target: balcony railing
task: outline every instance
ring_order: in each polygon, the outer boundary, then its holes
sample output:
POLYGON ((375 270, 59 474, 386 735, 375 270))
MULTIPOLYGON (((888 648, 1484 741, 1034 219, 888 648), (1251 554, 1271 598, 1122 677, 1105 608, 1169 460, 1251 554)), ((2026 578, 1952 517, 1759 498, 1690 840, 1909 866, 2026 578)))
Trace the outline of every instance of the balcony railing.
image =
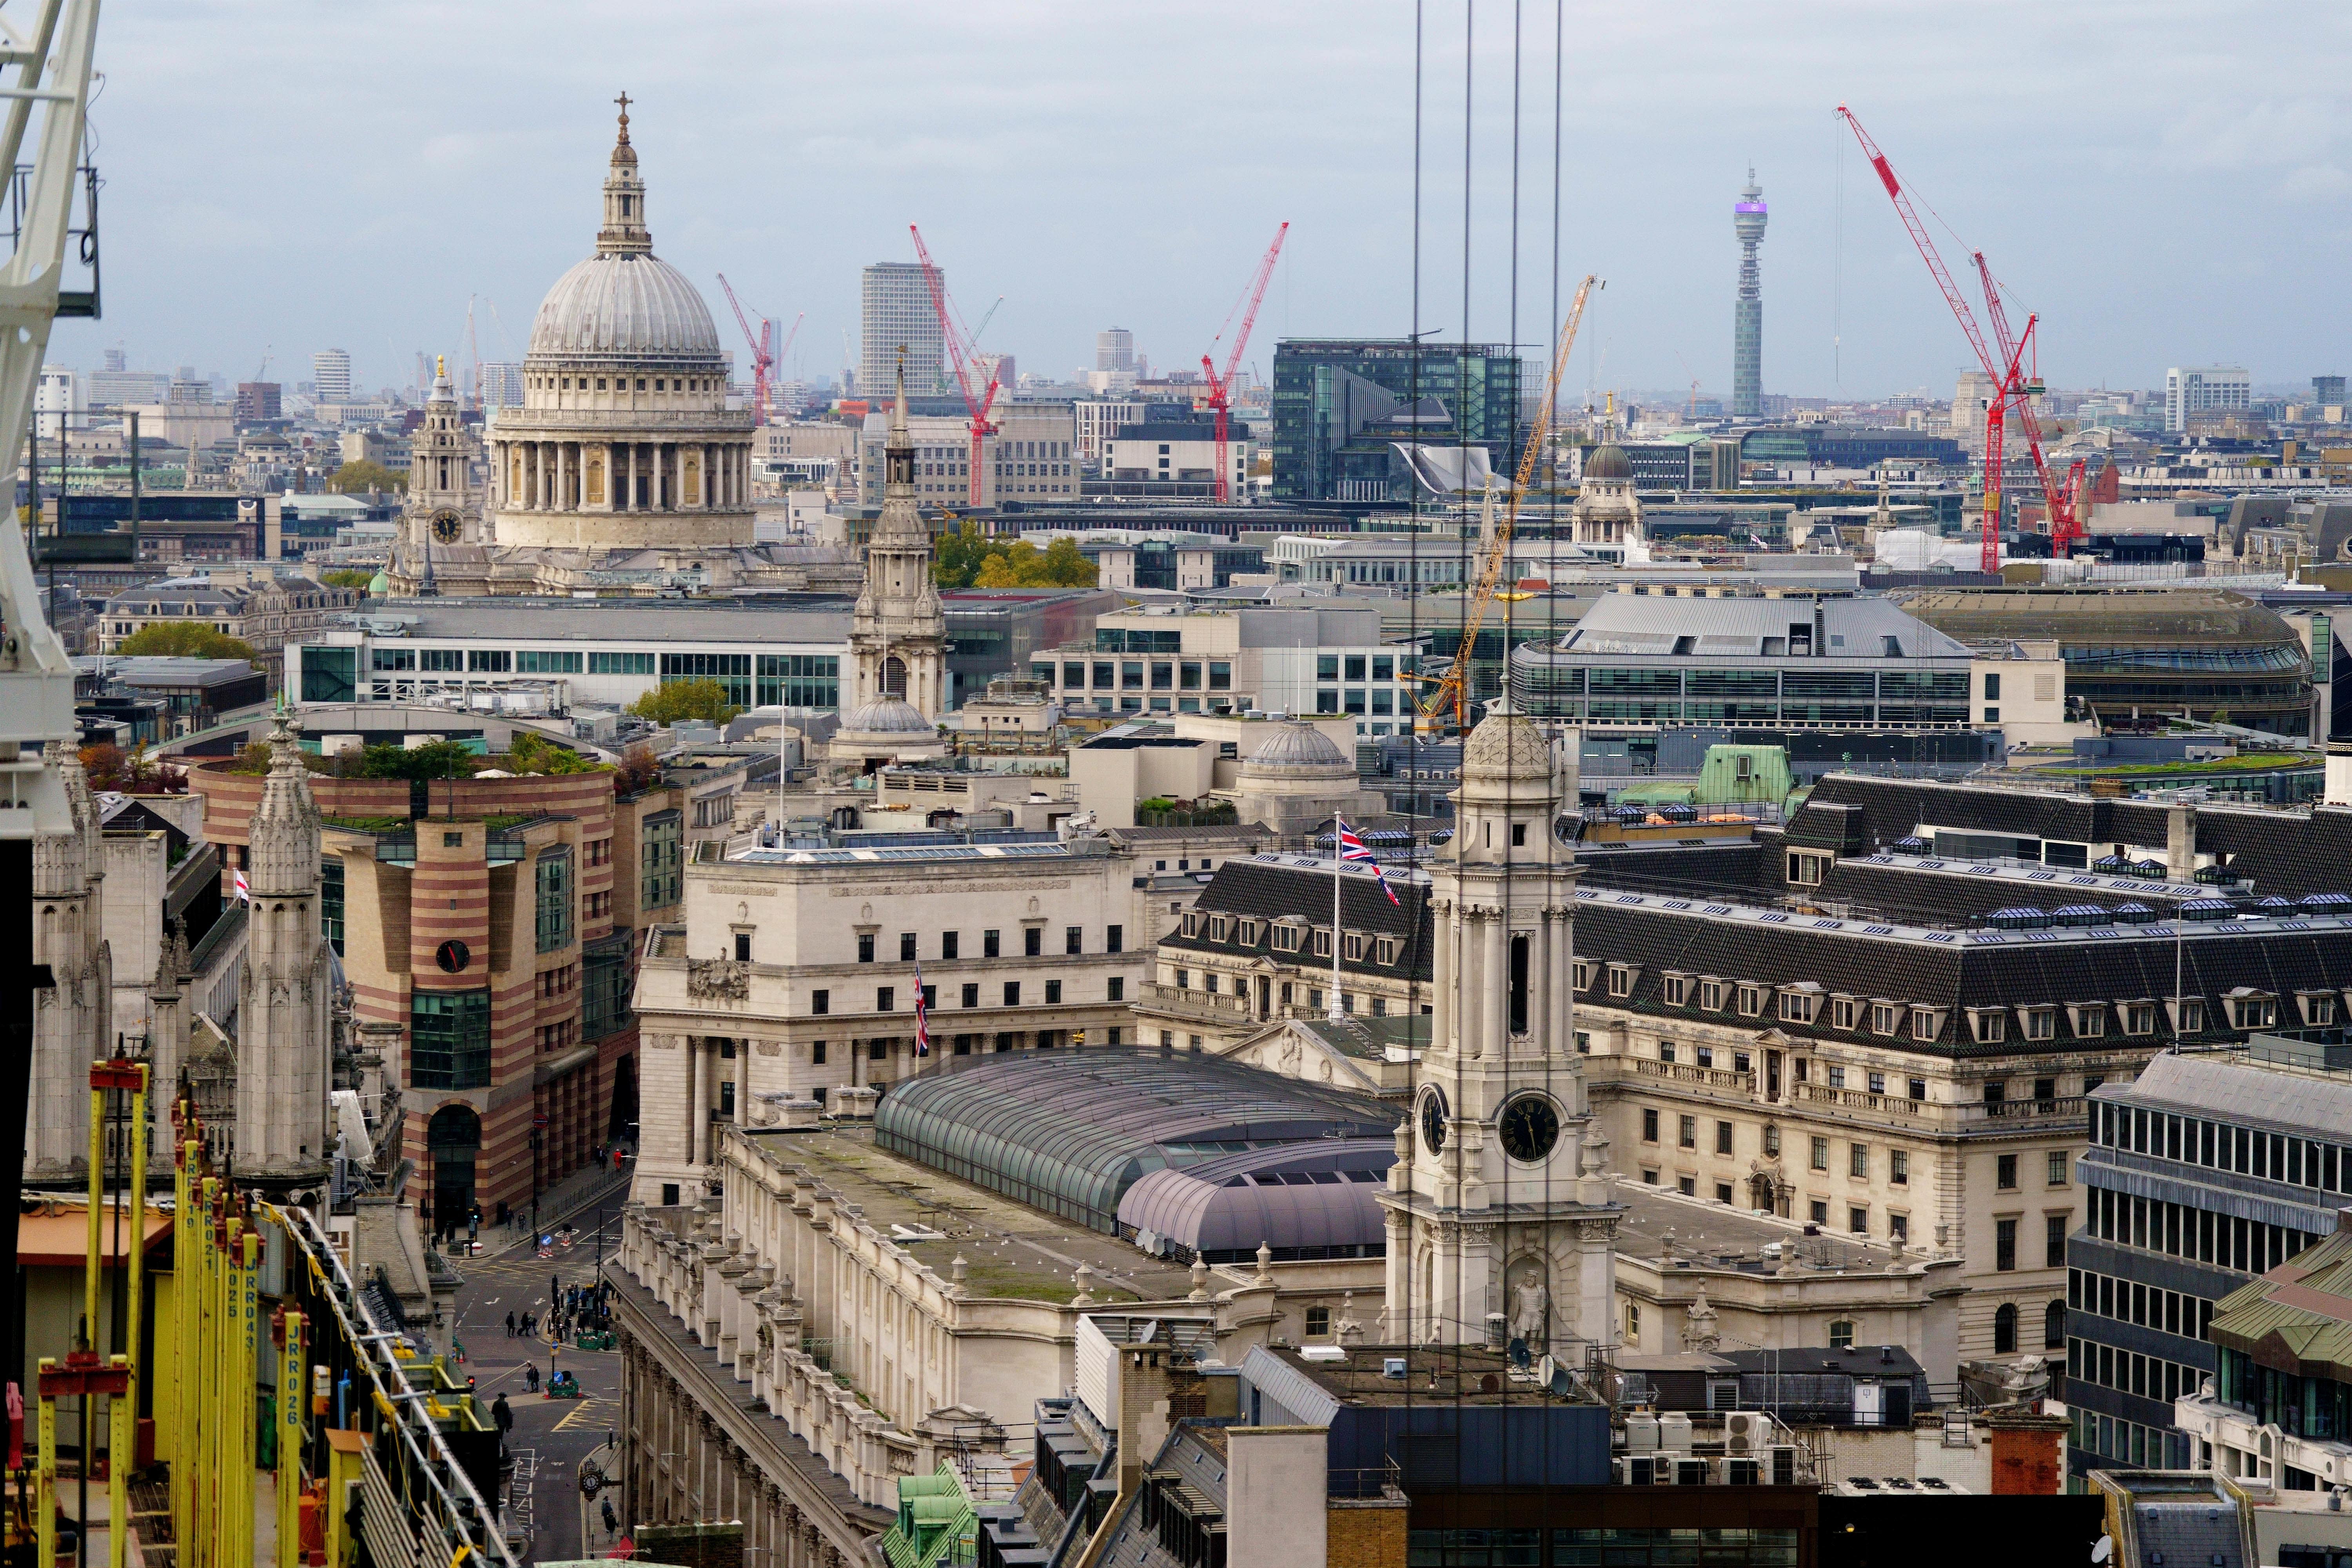
POLYGON ((1792 1099, 1800 1100, 1916 1120, 1926 1113, 1928 1102, 1897 1095, 1836 1088, 1804 1082, 1792 1085, 1792 1099))
POLYGON ((1247 1022, 1253 1016, 1251 1005, 1247 997, 1207 993, 1197 989, 1178 987, 1154 982, 1144 984, 1143 1005, 1148 1008, 1219 1021, 1247 1022))
POLYGON ((2048 1123, 2083 1122, 2086 1116, 2086 1097, 2074 1096, 1979 1102, 1971 1107, 1971 1119, 2012 1125, 2048 1123))
POLYGON ((1677 1062, 1666 1062, 1641 1057, 1602 1058, 1629 1066, 1635 1076, 1654 1078, 1711 1090, 1726 1092, 1743 1098, 1754 1098, 1756 1075, 1751 1071, 1744 1072, 1677 1062))

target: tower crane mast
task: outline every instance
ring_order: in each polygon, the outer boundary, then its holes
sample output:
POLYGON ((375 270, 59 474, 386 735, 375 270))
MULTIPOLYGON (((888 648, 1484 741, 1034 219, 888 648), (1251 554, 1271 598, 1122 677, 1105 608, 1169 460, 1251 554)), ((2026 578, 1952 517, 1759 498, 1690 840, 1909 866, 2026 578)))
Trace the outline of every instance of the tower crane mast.
MULTIPOLYGON (((1588 275, 1580 281, 1562 325, 1558 346, 1549 369, 1545 395, 1522 452, 1504 516, 1484 542, 1475 588, 1465 605, 1463 637, 1454 662, 1423 703, 1421 728, 1435 728, 1432 722, 1450 708, 1455 731, 1464 729, 1473 653, 1504 563, 1518 510, 1549 440, 1563 369, 1570 359, 1590 294, 1603 284, 1595 275, 1588 275)), ((1506 648, 1506 682, 1509 653, 1506 648)))
POLYGON ((970 438, 968 504, 976 507, 982 503, 984 442, 999 429, 988 418, 1000 385, 992 373, 983 390, 976 395, 973 389, 975 349, 959 329, 954 310, 944 286, 943 274, 932 259, 917 226, 910 224, 910 232, 940 330, 943 347, 968 412, 970 438))
POLYGON ((1229 452, 1229 386, 1251 332, 1286 237, 1288 223, 1284 221, 1265 253, 1246 290, 1246 309, 1238 302, 1219 331, 1220 341, 1238 312, 1241 320, 1221 371, 1213 359, 1217 339, 1202 357, 1202 371, 1209 384, 1208 405, 1213 414, 1215 454, 1213 497, 1220 504, 1232 499, 1229 452))
POLYGON ((770 421, 771 374, 776 359, 772 350, 772 322, 762 316, 760 330, 755 335, 743 308, 722 273, 719 279, 753 356, 755 424, 764 426, 770 421))

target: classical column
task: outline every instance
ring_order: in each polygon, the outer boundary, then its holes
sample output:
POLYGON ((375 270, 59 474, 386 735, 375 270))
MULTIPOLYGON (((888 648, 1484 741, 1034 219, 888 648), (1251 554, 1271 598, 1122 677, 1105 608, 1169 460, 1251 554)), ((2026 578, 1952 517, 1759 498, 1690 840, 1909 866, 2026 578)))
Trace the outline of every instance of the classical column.
POLYGON ((1485 1016, 1481 1053, 1492 1047, 1500 1056, 1507 1055, 1507 1019, 1506 1009, 1508 989, 1506 911, 1498 909, 1486 912, 1482 944, 1482 981, 1481 1000, 1485 1016))
POLYGON ((1547 936, 1546 992, 1549 1051, 1572 1055, 1575 1046, 1570 1031, 1570 996, 1572 979, 1570 961, 1569 912, 1564 908, 1546 911, 1545 927, 1547 936))
POLYGON ((1436 910, 1432 930, 1435 950, 1433 958, 1433 1019, 1430 1044, 1437 1049, 1447 1048, 1454 1009, 1454 957, 1456 931, 1451 905, 1436 910))
POLYGON ((686 1036, 690 1085, 689 1102, 689 1122, 686 1148, 688 1163, 702 1163, 706 1158, 705 1142, 709 1125, 709 1090, 704 1061, 705 1047, 702 1036, 686 1036))
POLYGON ((709 442, 699 443, 697 449, 698 460, 698 481, 693 493, 686 499, 688 503, 701 510, 710 510, 709 482, 712 449, 709 442))
POLYGON ((620 510, 635 510, 638 443, 632 441, 624 446, 627 455, 627 476, 623 494, 624 500, 620 510))

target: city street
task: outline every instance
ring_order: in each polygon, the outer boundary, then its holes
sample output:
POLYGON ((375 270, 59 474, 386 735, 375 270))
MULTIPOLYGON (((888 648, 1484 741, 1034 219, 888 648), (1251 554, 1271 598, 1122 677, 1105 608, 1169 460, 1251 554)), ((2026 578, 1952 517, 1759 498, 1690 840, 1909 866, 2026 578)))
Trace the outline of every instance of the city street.
POLYGON ((515 1419, 507 1442, 512 1460, 510 1518, 525 1562, 556 1561, 593 1554, 610 1543, 600 1525, 583 1547, 579 1464, 617 1431, 620 1423, 618 1352, 551 1346, 544 1321, 550 1313, 551 1283, 557 1288, 593 1283, 598 1249, 599 1207, 604 1220, 603 1248, 607 1257, 618 1243, 620 1206, 626 1194, 627 1176, 606 1173, 600 1182, 576 1181, 542 1198, 542 1226, 557 1226, 559 1209, 570 1209, 578 1232, 571 1247, 558 1247, 552 1258, 540 1259, 530 1235, 494 1228, 485 1233, 485 1255, 454 1260, 467 1281, 459 1294, 456 1335, 465 1352, 464 1371, 477 1379, 477 1393, 486 1405, 504 1392, 515 1419), (548 1379, 555 1369, 572 1372, 584 1392, 582 1399, 546 1398, 548 1379), (508 1337, 504 1321, 509 1311, 543 1320, 531 1341, 508 1337), (536 1364, 541 1393, 529 1393, 525 1365, 536 1364))

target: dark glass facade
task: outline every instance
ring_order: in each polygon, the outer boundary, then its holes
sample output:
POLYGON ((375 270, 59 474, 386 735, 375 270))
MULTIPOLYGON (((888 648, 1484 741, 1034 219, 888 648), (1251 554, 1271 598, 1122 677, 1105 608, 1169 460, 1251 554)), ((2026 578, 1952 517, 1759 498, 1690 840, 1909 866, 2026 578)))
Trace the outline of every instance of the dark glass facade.
POLYGON ((1410 499, 1412 483, 1390 449, 1398 440, 1483 447, 1498 470, 1514 467, 1523 432, 1519 417, 1522 362, 1501 344, 1421 344, 1397 340, 1290 340, 1276 345, 1272 404, 1273 499, 1278 501, 1332 500, 1386 502, 1410 499))
POLYGON ((487 1088, 491 1078, 490 992, 484 990, 457 992, 419 991, 413 995, 411 1012, 411 1087, 428 1089, 461 1089, 487 1088))

